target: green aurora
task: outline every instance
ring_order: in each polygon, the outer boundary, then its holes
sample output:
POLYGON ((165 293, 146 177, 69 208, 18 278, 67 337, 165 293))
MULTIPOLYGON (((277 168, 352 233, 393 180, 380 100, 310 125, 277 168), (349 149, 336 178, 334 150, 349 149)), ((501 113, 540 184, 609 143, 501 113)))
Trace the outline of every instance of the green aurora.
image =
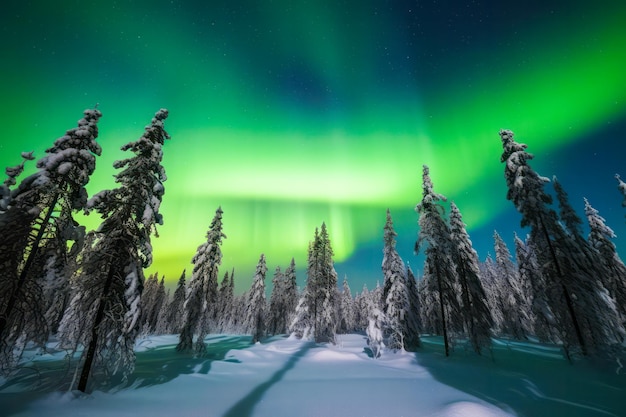
MULTIPOLYGON (((146 272, 160 272, 173 284, 201 244, 217 206, 224 208, 223 272, 235 267, 238 292, 247 289, 260 253, 266 253, 270 270, 277 265, 285 267, 294 256, 303 281, 308 243, 323 220, 329 227, 339 274, 347 274, 354 290, 376 281, 381 269, 351 268, 364 255, 380 265, 385 210, 390 207, 401 241, 415 240, 417 216, 412 209, 421 197, 421 165, 428 164, 437 190, 457 203, 471 232, 512 211, 503 183, 498 129, 511 128, 536 155, 549 154, 579 142, 592 141, 595 133, 612 123, 624 123, 626 116, 626 3, 608 2, 604 5, 573 2, 551 6, 528 5, 502 6, 489 2, 473 8, 460 1, 458 7, 439 8, 434 2, 346 2, 324 4, 282 1, 262 3, 143 1, 113 3, 36 1, 10 5, 0 18, 3 58, 0 115, 4 131, 0 155, 2 167, 18 164, 20 152, 34 150, 37 157, 80 118, 82 110, 98 104, 103 116, 99 124, 103 154, 89 186, 90 194, 114 186, 112 161, 125 157, 118 147, 139 137, 152 116, 161 106, 171 110, 165 127, 173 138, 165 146, 163 163, 168 175, 162 209, 165 223, 153 241, 155 263, 146 272)), ((80 220, 95 228, 100 220, 90 216, 80 220)), ((409 262, 412 246, 400 253, 409 262)), ((512 216, 511 229, 520 221, 512 216)))

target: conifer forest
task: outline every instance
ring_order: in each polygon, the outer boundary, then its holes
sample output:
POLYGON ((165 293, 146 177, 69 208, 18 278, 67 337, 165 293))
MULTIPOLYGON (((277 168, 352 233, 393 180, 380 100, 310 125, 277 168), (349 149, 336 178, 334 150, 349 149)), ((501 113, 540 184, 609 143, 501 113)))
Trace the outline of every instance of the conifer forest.
POLYGON ((125 0, 109 2, 29 0, 4 3, 0 16, 0 127, 0 300, 0 417, 353 417, 626 417, 626 167, 624 163, 626 120, 626 1, 404 0, 382 1, 125 0))
MULTIPOLYGON (((318 343, 336 343, 337 334, 364 332, 371 355, 376 359, 386 350, 419 351, 421 334, 442 336, 445 357, 461 346, 488 356, 493 337, 517 340, 533 340, 558 346, 569 362, 585 358, 619 363, 624 357, 626 310, 626 269, 612 240, 616 235, 587 200, 582 221, 556 177, 550 180, 531 168, 532 155, 510 130, 500 130, 506 197, 515 207, 529 234, 515 237, 515 246, 511 252, 498 231, 494 232, 494 255, 480 262, 458 208, 453 201, 447 214, 444 196, 436 192, 428 166, 422 166, 422 197, 416 196, 417 232, 415 251, 425 254, 424 268, 416 274, 398 254, 392 216, 388 209, 383 227, 381 285, 352 292, 347 275, 340 286, 334 266, 332 244, 325 222, 315 229, 308 247, 305 286, 298 289, 295 262, 269 273, 264 253, 260 255, 251 287, 240 294, 234 293, 234 271, 220 271, 222 240, 227 238, 222 221, 228 214, 218 207, 206 233, 206 241, 197 248, 190 277, 184 269, 172 295, 157 273, 144 277, 144 269, 153 263, 151 241, 164 221, 159 208, 165 193, 166 173, 161 163, 164 143, 171 138, 164 128, 169 111, 160 109, 139 139, 121 147, 130 157, 115 162, 117 188, 101 191, 88 198, 85 188, 102 151, 98 141, 99 109, 87 109, 77 125, 54 142, 37 162, 33 153, 22 153, 22 163, 5 169, 7 177, 1 189, 0 222, 2 239, 0 289, 0 368, 6 378, 19 371, 21 354, 28 345, 44 348, 51 338, 75 360, 77 391, 87 391, 91 378, 102 381, 119 373, 125 378, 134 371, 134 342, 139 335, 180 334, 176 351, 206 354, 205 337, 210 333, 249 334, 253 344, 271 335, 289 334, 318 343), (102 220, 98 228, 88 231, 73 218, 78 211, 98 214, 102 220), (19 177, 27 163, 35 163, 37 170, 25 178, 19 177), (265 281, 270 278, 273 286, 268 300, 265 281), (590 231, 586 237, 581 228, 586 221, 590 231)), ((626 201, 626 184, 616 175, 616 188, 626 201)))

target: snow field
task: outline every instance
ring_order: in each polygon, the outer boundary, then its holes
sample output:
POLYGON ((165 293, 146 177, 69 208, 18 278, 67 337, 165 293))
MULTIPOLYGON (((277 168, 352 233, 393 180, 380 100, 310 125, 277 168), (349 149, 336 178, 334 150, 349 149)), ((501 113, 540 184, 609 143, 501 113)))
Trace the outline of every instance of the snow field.
MULTIPOLYGON (((108 393, 97 391, 87 396, 74 393, 52 393, 30 404, 26 409, 13 415, 17 417, 36 416, 96 417, 113 416, 189 417, 300 416, 304 417, 361 416, 473 416, 490 417, 512 415, 477 398, 436 381, 427 370, 418 364, 413 353, 388 353, 378 360, 371 359, 364 350, 366 343, 363 335, 339 335, 337 345, 316 344, 292 338, 274 338, 246 349, 235 349, 228 352, 222 360, 213 360, 207 372, 201 372, 205 365, 199 365, 191 374, 182 374, 167 382, 143 387, 140 380, 136 380, 135 386, 108 393)), ((164 352, 174 348, 177 336, 160 336, 137 342, 137 352, 160 351, 164 352)))

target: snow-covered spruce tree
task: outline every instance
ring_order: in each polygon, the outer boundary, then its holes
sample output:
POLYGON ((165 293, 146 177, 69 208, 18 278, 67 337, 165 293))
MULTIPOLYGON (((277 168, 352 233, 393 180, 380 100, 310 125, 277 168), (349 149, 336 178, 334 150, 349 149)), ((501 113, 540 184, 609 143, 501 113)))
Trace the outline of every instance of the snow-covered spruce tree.
POLYGON ((498 276, 498 266, 489 253, 484 262, 479 262, 480 277, 482 285, 485 291, 487 301, 492 319, 492 334, 496 335, 500 335, 502 332, 504 317, 501 310, 502 306, 497 286, 498 276))
POLYGON ((265 255, 261 254, 260 258, 257 265, 255 274, 249 294, 248 301, 244 315, 244 320, 246 332, 252 335, 252 343, 259 342, 265 336, 266 328, 266 311, 265 280, 267 269, 265 255))
POLYGON ((496 262, 495 291, 500 304, 499 308, 502 315, 502 320, 499 331, 502 334, 517 340, 525 340, 530 330, 530 320, 529 315, 530 305, 526 303, 518 270, 512 260, 512 256, 506 244, 497 231, 494 231, 494 248, 496 255, 496 262))
POLYGON ((337 278, 332 259, 333 253, 325 223, 323 223, 320 229, 316 228, 314 241, 310 243, 309 248, 307 275, 307 281, 297 307, 294 320, 290 326, 290 332, 304 338, 313 337, 316 342, 329 342, 334 343, 337 324, 337 301, 338 297, 337 278))
POLYGON ((168 310, 171 298, 171 293, 169 288, 164 288, 163 300, 161 306, 158 312, 157 317, 155 328, 153 334, 160 335, 169 334, 168 328, 170 324, 167 322, 168 310))
POLYGON ((355 331, 366 331, 368 324, 368 318, 369 312, 368 301, 370 297, 370 293, 368 289, 366 284, 364 284, 360 293, 357 293, 354 300, 355 324, 355 331))
POLYGON ((339 312, 340 322, 338 328, 338 333, 342 333, 344 334, 352 332, 355 328, 355 311, 354 302, 348 282, 347 276, 344 276, 342 291, 340 295, 339 308, 339 312))
MULTIPOLYGON (((449 356, 450 335, 462 331, 463 326, 461 310, 455 289, 456 278, 454 265, 451 258, 450 247, 450 230, 444 218, 444 208, 437 202, 446 200, 444 196, 434 192, 433 185, 429 173, 429 168, 424 164, 423 169, 423 196, 421 201, 415 208, 419 215, 419 224, 420 228, 415 247, 416 253, 425 246, 425 272, 424 277, 426 289, 432 289, 436 291, 444 345, 445 355, 449 356)), ((424 302, 431 301, 425 299, 424 302)))
POLYGON ((189 351, 194 348, 193 335, 198 334, 195 344, 195 352, 201 354, 206 350, 204 339, 209 330, 209 326, 215 326, 215 314, 218 291, 218 275, 222 257, 221 247, 222 241, 226 236, 222 231, 222 209, 218 206, 206 236, 206 242, 199 246, 192 260, 194 266, 189 286, 189 292, 184 305, 185 317, 177 347, 177 351, 189 351))
POLYGON ((479 354, 491 346, 491 334, 492 320, 486 299, 486 295, 481 283, 477 254, 473 247, 458 207, 452 201, 450 209, 450 227, 452 244, 452 256, 455 262, 457 274, 461 290, 461 305, 468 338, 475 352, 479 354))
POLYGON ((285 320, 286 326, 285 331, 289 331, 287 328, 294 318, 296 309, 298 302, 298 291, 296 271, 295 260, 296 259, 292 258, 289 265, 284 272, 285 279, 284 292, 283 296, 286 319, 285 320))
POLYGON ((538 263, 534 247, 529 235, 524 243, 516 234, 515 237, 516 259, 521 283, 528 283, 529 289, 524 291, 530 310, 529 316, 531 333, 533 334, 542 342, 556 343, 560 341, 555 329, 557 329, 555 319, 546 296, 546 283, 538 263))
POLYGON ((186 297, 186 270, 183 270, 173 294, 172 298, 167 307, 167 311, 165 320, 166 326, 165 334, 175 334, 181 332, 184 321, 185 314, 184 305, 186 297))
POLYGON ((269 310, 267 320, 267 332, 269 335, 273 335, 285 333, 287 325, 286 319, 284 299, 283 299, 285 287, 285 277, 281 270, 280 266, 277 266, 274 275, 272 282, 273 282, 273 289, 270 297, 269 310))
POLYGON ((544 184, 550 180, 538 175, 527 163, 534 157, 526 151, 526 145, 515 142, 511 131, 503 129, 500 133, 503 146, 502 162, 506 162, 505 169, 505 177, 508 188, 507 199, 511 200, 522 216, 521 226, 531 226, 531 237, 537 248, 537 256, 546 280, 547 297, 556 319, 565 351, 568 356, 572 347, 578 348, 583 356, 611 354, 620 342, 624 330, 618 318, 614 303, 599 282, 590 276, 583 263, 574 258, 581 253, 559 222, 555 211, 549 207, 552 201, 551 197, 544 191, 544 184))
POLYGON ((81 268, 75 282, 74 294, 59 328, 60 345, 75 349, 79 345, 84 346, 78 389, 85 392, 92 368, 101 369, 107 374, 113 374, 120 370, 126 375, 132 372, 134 365, 134 342, 139 330, 138 323, 140 316, 140 299, 144 281, 143 269, 152 263, 151 235, 163 221, 159 210, 164 192, 165 170, 161 164, 165 139, 170 139, 162 124, 168 115, 167 110, 161 109, 156 114, 142 136, 136 141, 122 146, 121 150, 133 152, 134 156, 114 163, 114 167, 121 170, 114 178, 120 187, 110 190, 101 191, 90 199, 86 207, 88 214, 96 210, 104 219, 94 236, 93 244, 85 248, 81 268))
POLYGON ((162 277, 160 281, 156 272, 146 280, 140 303, 141 311, 141 332, 146 335, 153 334, 155 333, 162 305, 165 300, 165 290, 164 277, 162 277))
POLYGON ((393 227, 393 222, 388 208, 384 231, 383 242, 384 240, 382 268, 384 279, 381 301, 386 319, 387 326, 384 330, 386 341, 386 346, 391 349, 402 349, 411 351, 420 346, 419 333, 419 317, 413 315, 410 303, 410 298, 407 280, 407 275, 404 264, 396 249, 396 233, 393 227))
POLYGON ((217 320, 218 320, 217 326, 218 332, 227 332, 231 331, 231 327, 234 293, 234 268, 231 273, 226 272, 220 286, 219 293, 217 320))
MULTIPOLYGON (((83 209, 87 200, 86 185, 95 169, 96 156, 100 155, 101 149, 96 140, 98 134, 97 125, 101 113, 96 109, 83 111, 84 117, 78 121, 78 126, 56 140, 37 163, 37 171, 20 182, 18 187, 10 191, 10 196, 3 196, 4 211, 0 216, 0 235, 2 239, 0 246, 0 372, 8 372, 20 357, 25 343, 31 341, 41 345, 47 340, 49 328, 45 318, 46 308, 44 270, 47 263, 57 272, 65 269, 69 241, 84 234, 72 217, 72 213, 83 209)), ((15 183, 15 177, 22 171, 22 165, 8 171, 7 187, 15 183)), ((51 283, 61 287, 67 276, 56 276, 51 283)), ((26 159, 32 158, 32 153, 21 154, 26 159)))
POLYGON ((590 231, 588 240, 591 245, 599 254, 601 261, 599 268, 603 272, 599 277, 603 284, 615 302, 617 308, 621 315, 622 323, 626 322, 626 267, 616 251, 615 245, 612 241, 616 236, 613 230, 605 224, 605 220, 591 204, 585 198, 585 213, 588 220, 590 231))
POLYGON ((376 359, 380 357, 385 347, 384 338, 384 329, 387 327, 385 314, 382 310, 378 308, 378 303, 371 299, 368 299, 367 303, 368 305, 367 309, 369 313, 368 316, 368 324, 366 328, 367 343, 372 353, 372 357, 376 359))
POLYGON ((422 331, 421 314, 421 308, 419 292, 418 287, 415 276, 410 266, 407 264, 407 288, 409 297, 409 301, 410 313, 417 323, 416 322, 418 333, 422 331))

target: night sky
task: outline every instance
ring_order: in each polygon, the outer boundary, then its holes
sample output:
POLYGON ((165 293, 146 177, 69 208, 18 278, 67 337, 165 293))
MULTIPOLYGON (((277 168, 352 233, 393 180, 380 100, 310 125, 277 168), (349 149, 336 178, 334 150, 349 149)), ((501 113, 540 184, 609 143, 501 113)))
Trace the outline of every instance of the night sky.
MULTIPOLYGON (((97 105, 104 115, 99 124, 102 154, 89 186, 90 194, 114 186, 112 162, 125 157, 118 147, 139 137, 159 107, 171 110, 165 127, 173 138, 164 146, 164 163, 168 176, 162 208, 165 223, 154 241, 154 264, 147 272, 159 271, 172 286, 189 263, 219 205, 225 211, 222 273, 235 267, 237 293, 248 288, 260 253, 266 253, 270 278, 277 264, 285 268, 295 256, 300 284, 304 284, 307 247, 315 228, 325 221, 330 231, 340 281, 347 275, 353 291, 381 280, 382 237, 386 208, 390 208, 398 236, 399 253, 419 275, 423 260, 413 254, 418 218, 414 208, 421 198, 421 165, 429 164, 435 188, 459 206, 481 260, 491 251, 496 228, 513 249, 513 231, 519 230, 519 215, 507 200, 498 130, 508 128, 536 155, 532 166, 545 176, 557 175, 581 215, 585 196, 618 234, 617 245, 626 251, 626 224, 614 173, 626 174, 626 46, 626 3, 618 1, 207 1, 22 1, 5 4, 0 15, 1 68, 0 87, 0 167, 18 164, 20 152, 34 150, 37 157, 80 118, 83 110, 97 105)), ((95 214, 81 221, 94 228, 100 222, 95 214)))

